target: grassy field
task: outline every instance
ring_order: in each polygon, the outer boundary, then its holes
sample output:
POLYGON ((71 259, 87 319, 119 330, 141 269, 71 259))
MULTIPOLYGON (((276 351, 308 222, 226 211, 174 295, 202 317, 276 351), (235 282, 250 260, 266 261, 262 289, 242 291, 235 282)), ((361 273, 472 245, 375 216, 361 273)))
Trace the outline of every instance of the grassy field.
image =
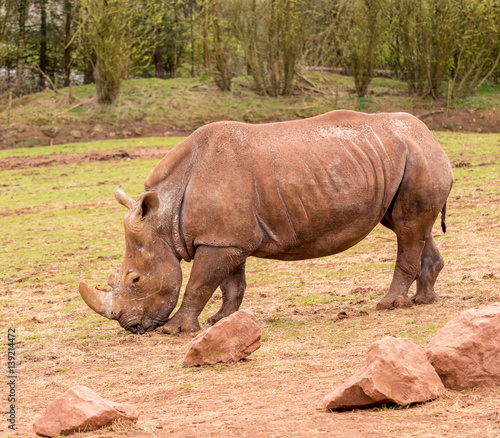
MULTIPOLYGON (((190 335, 169 336, 157 331, 140 336, 132 335, 91 311, 77 294, 78 281, 104 285, 109 271, 121 262, 124 249, 122 218, 126 210, 113 199, 113 189, 120 183, 133 198, 141 193, 145 176, 163 153, 181 140, 176 138, 130 139, 0 151, 0 219, 2 234, 0 253, 0 319, 5 343, 9 326, 17 328, 18 424, 19 437, 31 434, 33 421, 42 413, 49 401, 75 384, 86 385, 108 399, 136 404, 142 416, 136 425, 117 423, 104 429, 75 436, 96 437, 300 436, 377 437, 500 437, 500 389, 488 388, 460 392, 448 391, 437 401, 404 409, 377 409, 329 414, 321 409, 321 399, 345 378, 362 366, 368 345, 384 336, 406 337, 424 347, 444 323, 466 309, 500 301, 498 247, 500 243, 500 134, 436 133, 454 166, 455 184, 449 200, 446 236, 435 226, 436 241, 447 263, 435 288, 442 299, 434 305, 384 312, 375 311, 375 306, 389 285, 395 260, 396 242, 392 233, 378 226, 364 241, 339 256, 299 262, 283 262, 249 259, 247 266, 248 287, 242 307, 253 310, 263 331, 263 346, 244 362, 183 370, 181 363, 190 335), (337 314, 345 311, 349 318, 338 320, 337 314)), ((222 301, 218 290, 201 316, 203 321, 217 310, 222 301)), ((7 388, 3 385, 0 405, 5 413, 7 388)), ((8 436, 7 421, 1 420, 0 435, 8 436)), ((191 265, 183 263, 185 285, 191 265)))

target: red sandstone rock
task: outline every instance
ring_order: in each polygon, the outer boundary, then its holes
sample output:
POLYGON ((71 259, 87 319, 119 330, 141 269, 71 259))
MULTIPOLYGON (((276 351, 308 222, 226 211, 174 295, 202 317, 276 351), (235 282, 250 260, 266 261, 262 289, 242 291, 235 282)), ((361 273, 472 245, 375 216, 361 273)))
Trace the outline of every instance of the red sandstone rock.
POLYGON ((122 418, 137 422, 139 415, 137 409, 132 405, 116 403, 102 399, 100 396, 85 386, 74 386, 58 397, 50 403, 42 415, 34 423, 34 429, 37 435, 48 437, 55 437, 61 435, 66 435, 76 431, 90 431, 109 424, 115 419, 122 418))
POLYGON ((195 337, 188 346, 183 362, 183 367, 195 366, 207 364, 214 364, 218 362, 236 362, 246 357, 258 349, 260 346, 261 331, 258 325, 255 317, 250 311, 244 310, 240 310, 227 317, 222 319, 209 329, 195 337))
POLYGON ((500 385, 500 302, 496 304, 466 311, 450 321, 442 328, 438 332, 425 351, 427 356, 441 378, 445 386, 451 389, 460 390, 480 386, 484 387, 496 385, 500 385))
POLYGON ((426 358, 424 350, 407 339, 387 337, 370 345, 367 355, 367 365, 348 379, 324 398, 323 404, 326 409, 333 410, 339 410, 378 406, 387 403, 395 403, 401 405, 423 402, 436 398, 444 388, 442 383, 434 369, 426 358))

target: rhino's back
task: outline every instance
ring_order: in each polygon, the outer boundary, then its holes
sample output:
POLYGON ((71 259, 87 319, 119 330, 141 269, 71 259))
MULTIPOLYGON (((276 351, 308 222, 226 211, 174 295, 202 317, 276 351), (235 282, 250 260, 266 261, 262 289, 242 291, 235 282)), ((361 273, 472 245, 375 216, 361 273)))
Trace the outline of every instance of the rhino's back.
POLYGON ((331 254, 345 250, 365 237, 383 217, 396 193, 404 173, 408 154, 417 148, 421 128, 409 115, 367 115, 346 111, 337 111, 313 118, 299 121, 260 125, 226 122, 209 125, 196 133, 191 144, 193 151, 193 163, 182 206, 181 219, 181 230, 191 251, 198 245, 235 246, 252 251, 254 256, 287 259, 300 259, 331 254))

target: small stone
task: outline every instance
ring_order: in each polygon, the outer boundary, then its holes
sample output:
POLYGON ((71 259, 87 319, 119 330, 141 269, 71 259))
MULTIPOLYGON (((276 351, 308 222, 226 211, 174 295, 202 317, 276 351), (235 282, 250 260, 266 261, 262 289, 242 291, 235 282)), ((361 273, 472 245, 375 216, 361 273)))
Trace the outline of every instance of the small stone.
POLYGON ((54 138, 59 132, 60 130, 58 127, 49 125, 44 125, 40 127, 40 129, 44 135, 50 138, 54 138))
POLYGON ((71 130, 69 133, 69 135, 75 139, 80 139, 82 136, 82 132, 78 130, 71 130))
POLYGON ((486 418, 491 421, 497 420, 500 416, 498 412, 498 411, 492 413, 486 418))
POLYGON ((183 362, 184 367, 196 366, 221 362, 236 362, 248 356, 255 351, 261 346, 261 331, 257 323, 255 316, 248 310, 240 310, 221 320, 204 332, 196 336, 189 344, 183 362))
POLYGON ((347 319, 349 317, 347 313, 344 311, 342 311, 337 314, 337 319, 339 320, 343 319, 347 319))
POLYGON ((22 133, 26 131, 27 130, 27 126, 22 124, 16 123, 14 123, 10 125, 10 130, 15 132, 22 133))
POLYGON ((442 327, 426 349, 427 356, 441 378, 446 387, 455 390, 461 390, 476 387, 500 386, 500 303, 491 305, 465 311, 442 327))
POLYGON ((432 366, 426 358, 424 350, 407 339, 386 337, 370 346, 367 355, 367 365, 348 379, 323 399, 323 406, 329 410, 342 410, 358 408, 379 406, 389 403, 393 403, 404 406, 415 403, 419 403, 435 399, 444 388, 442 382, 432 366))
POLYGON ((77 431, 91 431, 107 425, 113 421, 120 418, 136 422, 139 416, 137 409, 132 405, 116 403, 102 399, 100 396, 85 386, 74 386, 58 397, 51 402, 41 416, 34 422, 33 426, 36 434, 40 436, 51 437, 56 437, 60 435, 67 435, 77 431))
POLYGON ((39 116, 41 117, 37 117, 34 122, 34 125, 37 126, 47 125, 49 123, 49 119, 45 117, 39 116))

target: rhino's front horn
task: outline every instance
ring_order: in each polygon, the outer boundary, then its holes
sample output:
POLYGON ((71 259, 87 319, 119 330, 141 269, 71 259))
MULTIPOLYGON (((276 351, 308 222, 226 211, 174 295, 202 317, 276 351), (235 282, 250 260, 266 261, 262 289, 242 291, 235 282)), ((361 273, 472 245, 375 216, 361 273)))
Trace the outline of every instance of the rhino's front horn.
POLYGON ((115 199, 121 204, 130 209, 134 203, 134 199, 125 194, 124 190, 122 188, 120 184, 119 186, 115 188, 114 193, 115 199))
POLYGON ((79 291, 81 296, 86 304, 93 310, 99 314, 109 319, 117 319, 118 315, 113 310, 113 291, 106 292, 96 289, 92 289, 85 284, 82 281, 79 285, 79 291))

